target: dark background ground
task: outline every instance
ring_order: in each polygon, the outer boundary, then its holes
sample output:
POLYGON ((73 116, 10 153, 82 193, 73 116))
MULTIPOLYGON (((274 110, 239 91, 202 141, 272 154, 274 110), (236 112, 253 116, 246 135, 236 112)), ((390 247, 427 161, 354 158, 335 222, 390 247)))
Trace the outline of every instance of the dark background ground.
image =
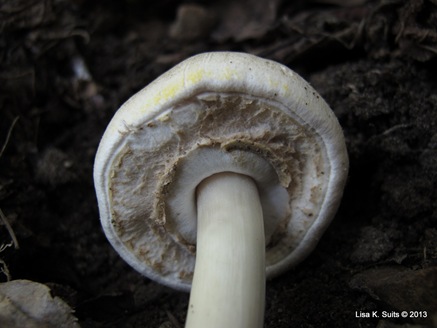
POLYGON ((296 269, 267 284, 266 327, 417 327, 437 325, 437 46, 437 0, 328 1, 324 4, 307 1, 263 0, 217 1, 190 1, 162 0, 152 6, 141 0, 110 1, 98 0, 0 0, 0 208, 2 212, 0 223, 0 280, 27 279, 44 283, 71 305, 82 327, 183 327, 189 295, 160 286, 138 275, 118 257, 107 242, 100 227, 92 178, 92 165, 98 142, 107 124, 120 104, 163 72, 190 55, 210 50, 232 50, 249 52, 284 63, 308 79, 332 107, 344 129, 351 163, 349 180, 338 215, 314 253, 296 269), (409 319, 355 318, 355 311, 427 311, 428 318, 420 320, 409 319), (20 248, 10 242, 16 236, 20 248))

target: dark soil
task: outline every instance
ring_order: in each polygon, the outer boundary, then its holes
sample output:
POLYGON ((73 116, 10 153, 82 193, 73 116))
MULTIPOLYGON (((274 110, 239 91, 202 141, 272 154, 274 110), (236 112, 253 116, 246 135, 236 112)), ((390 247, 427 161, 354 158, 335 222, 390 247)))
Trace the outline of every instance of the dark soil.
POLYGON ((140 0, 111 1, 99 0, 1 0, 0 6, 0 280, 27 279, 47 284, 74 309, 81 327, 183 327, 189 295, 156 284, 141 276, 122 261, 108 243, 101 229, 92 179, 93 159, 104 129, 119 106, 134 93, 180 61, 196 53, 217 50, 231 50, 248 52, 284 63, 310 81, 332 107, 344 130, 350 157, 350 175, 339 212, 314 253, 300 266, 267 284, 265 327, 429 327, 437 324, 437 5, 436 0, 326 1, 283 1, 279 0, 197 1, 162 0, 152 5, 140 0), (359 317, 376 310, 379 317, 359 317), (396 317, 402 311, 408 311, 408 318, 396 317), (383 310, 392 317, 383 318, 383 310))

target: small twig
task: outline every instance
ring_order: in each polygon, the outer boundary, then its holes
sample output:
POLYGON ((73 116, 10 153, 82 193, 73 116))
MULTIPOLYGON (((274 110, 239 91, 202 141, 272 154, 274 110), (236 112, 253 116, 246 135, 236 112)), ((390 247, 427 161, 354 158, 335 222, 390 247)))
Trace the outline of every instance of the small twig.
POLYGON ((411 127, 413 125, 409 124, 400 124, 393 126, 386 130, 382 133, 379 135, 384 136, 385 136, 392 133, 393 132, 400 129, 407 128, 411 127))
POLYGON ((11 243, 5 244, 4 243, 0 245, 0 253, 4 251, 6 249, 14 245, 13 241, 9 242, 11 243))
POLYGON ((14 244, 15 249, 19 249, 19 244, 15 234, 12 228, 2 210, 0 208, 0 217, 3 222, 4 226, 5 225, 14 244))
POLYGON ((437 48, 425 45, 419 45, 420 48, 427 50, 435 54, 437 54, 437 48))
POLYGON ((2 272, 6 277, 7 281, 10 281, 11 280, 11 276, 7 265, 4 261, 0 259, 0 263, 2 266, 2 268, 0 268, 0 272, 2 272))
POLYGON ((0 151, 0 158, 1 158, 6 148, 11 136, 12 132, 13 129, 19 118, 19 116, 18 116, 16 117, 15 117, 8 131, 5 142, 4 143, 1 150, 0 151))

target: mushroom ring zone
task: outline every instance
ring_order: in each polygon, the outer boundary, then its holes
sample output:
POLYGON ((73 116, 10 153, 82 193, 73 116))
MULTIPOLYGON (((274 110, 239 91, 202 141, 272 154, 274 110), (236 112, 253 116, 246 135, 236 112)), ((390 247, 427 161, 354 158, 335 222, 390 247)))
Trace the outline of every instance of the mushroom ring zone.
POLYGON ((184 61, 160 77, 128 100, 115 115, 102 138, 95 161, 94 177, 102 225, 107 238, 122 257, 139 272, 156 281, 181 290, 190 290, 196 255, 196 188, 205 179, 217 173, 232 172, 251 177, 256 184, 262 206, 266 247, 266 274, 270 279, 302 261, 315 246, 336 212, 347 176, 348 158, 341 128, 328 105, 307 82, 284 65, 248 54, 223 52, 196 55, 184 61))

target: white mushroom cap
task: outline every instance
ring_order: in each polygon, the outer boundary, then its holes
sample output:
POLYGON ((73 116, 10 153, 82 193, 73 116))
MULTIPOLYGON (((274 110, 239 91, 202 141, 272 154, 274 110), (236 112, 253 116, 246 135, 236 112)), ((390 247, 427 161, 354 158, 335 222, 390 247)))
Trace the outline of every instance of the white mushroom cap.
POLYGON ((133 96, 120 108, 110 123, 101 141, 95 161, 94 178, 102 225, 107 237, 119 254, 140 273, 159 282, 181 290, 189 290, 194 270, 196 233, 196 186, 205 178, 219 172, 233 172, 253 177, 259 190, 263 210, 266 239, 266 275, 271 278, 285 271, 306 257, 315 246, 336 212, 343 191, 348 169, 348 159, 342 131, 334 114, 326 103, 307 82, 284 65, 248 54, 228 52, 215 52, 197 55, 182 62, 133 96))

